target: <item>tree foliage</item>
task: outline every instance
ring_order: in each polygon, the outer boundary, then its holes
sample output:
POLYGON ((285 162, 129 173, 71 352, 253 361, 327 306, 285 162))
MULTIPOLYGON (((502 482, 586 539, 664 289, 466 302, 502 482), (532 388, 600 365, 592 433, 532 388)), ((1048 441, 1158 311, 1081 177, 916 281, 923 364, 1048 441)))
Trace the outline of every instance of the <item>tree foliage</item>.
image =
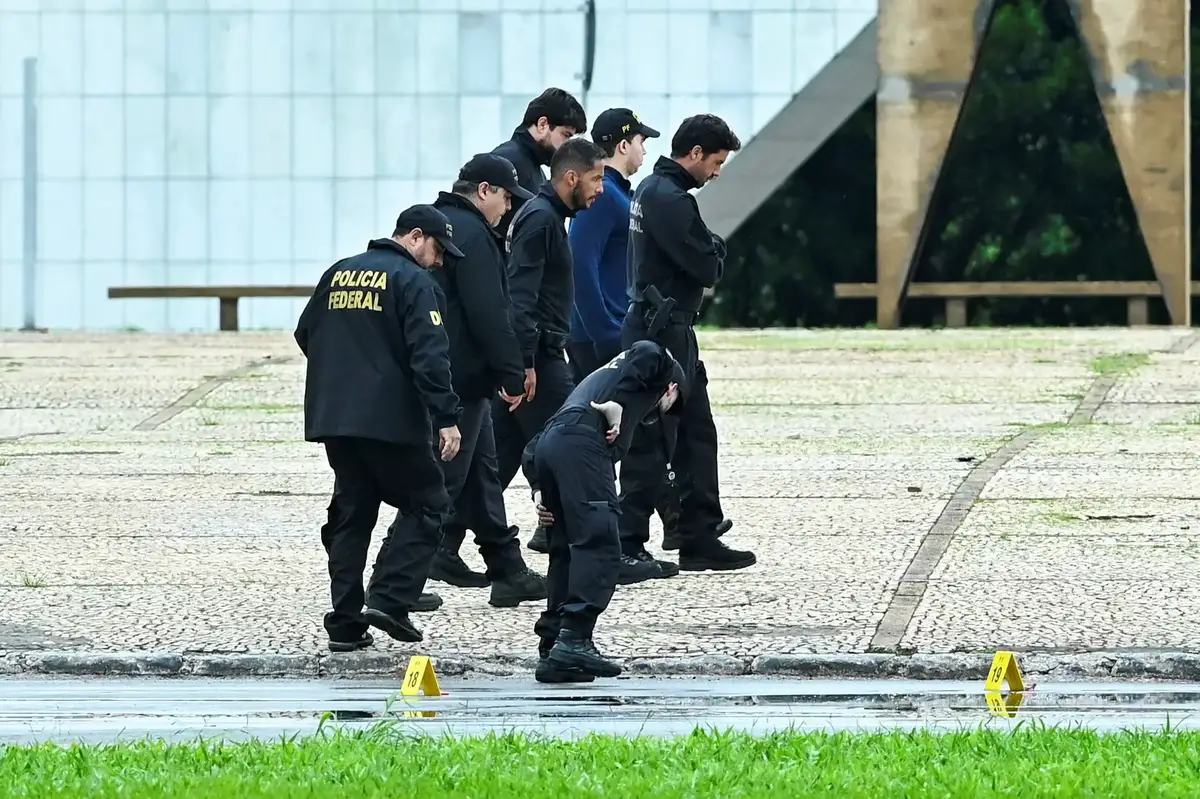
MULTIPOLYGON (((1151 280, 1154 273, 1089 71, 1086 53, 1064 0, 1003 0, 981 46, 979 61, 931 206, 930 222, 913 277, 917 281, 1048 280, 1151 280)), ((875 193, 875 106, 872 98, 731 237, 725 277, 704 316, 708 323, 741 326, 803 326, 858 325, 874 321, 874 301, 833 299, 834 282, 874 282, 876 266, 875 193)), ((1077 325, 1126 323, 1124 299, 984 299, 972 303, 973 324, 1077 325)), ((937 301, 909 300, 903 320, 907 325, 936 323, 943 309, 937 301)), ((1167 321, 1161 301, 1151 303, 1155 321, 1167 321)))

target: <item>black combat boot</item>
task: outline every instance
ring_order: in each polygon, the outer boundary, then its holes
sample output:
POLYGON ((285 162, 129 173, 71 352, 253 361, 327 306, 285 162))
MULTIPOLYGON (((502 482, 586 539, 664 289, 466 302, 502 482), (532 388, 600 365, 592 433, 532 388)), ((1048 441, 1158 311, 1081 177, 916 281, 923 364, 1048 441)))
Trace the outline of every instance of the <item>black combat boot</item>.
POLYGON ((432 563, 429 578, 454 586, 466 588, 480 588, 490 586, 490 581, 485 574, 471 570, 458 553, 444 549, 439 549, 432 563))
POLYGON ((662 575, 662 571, 658 564, 652 557, 647 560, 643 560, 638 557, 622 554, 620 561, 620 566, 618 574, 618 585, 627 585, 639 583, 651 579, 659 579, 662 575))
POLYGON ((403 642, 419 642, 423 640, 423 635, 410 621, 407 613, 391 614, 372 608, 366 608, 362 614, 363 619, 370 625, 379 629, 395 640, 403 642))
POLYGON ((539 525, 535 530, 533 535, 526 545, 528 549, 544 554, 549 554, 549 548, 548 533, 546 529, 539 525))
POLYGON ((650 553, 643 549, 643 550, 632 556, 636 560, 656 564, 659 570, 655 578, 659 579, 672 577, 678 575, 680 571, 679 567, 676 563, 669 561, 655 559, 650 553))
POLYGON ((589 683, 595 681, 595 676, 577 668, 558 665, 547 658, 554 642, 542 639, 539 645, 539 661, 535 673, 535 679, 542 683, 589 683))
POLYGON ((573 668, 597 677, 617 677, 623 672, 620 665, 603 657, 598 651, 590 637, 585 637, 578 633, 564 628, 559 634, 546 659, 558 668, 573 668))
POLYGON ((735 570, 746 568, 756 563, 756 555, 752 552, 731 549, 713 535, 696 541, 685 542, 681 548, 679 566, 682 571, 701 571, 712 570, 716 571, 735 570))
MULTIPOLYGON (((410 612, 432 612, 438 610, 443 604, 443 600, 438 594, 434 593, 422 592, 419 597, 416 603, 410 612)), ((368 592, 365 597, 364 604, 369 606, 371 601, 371 596, 368 592)))
MULTIPOLYGON (((680 548, 681 538, 678 529, 678 520, 676 516, 669 527, 664 520, 664 526, 663 549, 666 551, 675 551, 680 548)), ((716 527, 713 532, 716 537, 719 538, 729 531, 733 525, 732 519, 724 518, 716 527)))
POLYGON ((373 646, 374 642, 373 636, 368 632, 364 632, 361 637, 353 641, 335 641, 331 639, 328 643, 328 649, 332 652, 344 653, 345 652, 353 652, 373 646))
POLYGON ((421 592, 417 602, 411 610, 411 612, 432 612, 438 610, 443 604, 442 598, 436 593, 421 592))
POLYGON ((545 577, 526 567, 492 582, 489 604, 495 607, 515 607, 524 602, 541 601, 547 599, 547 589, 545 577))

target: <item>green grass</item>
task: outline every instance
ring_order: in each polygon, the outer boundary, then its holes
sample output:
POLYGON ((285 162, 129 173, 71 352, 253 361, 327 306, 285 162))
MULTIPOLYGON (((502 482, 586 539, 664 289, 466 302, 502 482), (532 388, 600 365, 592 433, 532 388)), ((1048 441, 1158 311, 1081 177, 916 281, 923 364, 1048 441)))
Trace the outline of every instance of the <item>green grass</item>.
POLYGON ((1150 359, 1146 353, 1126 353, 1100 356, 1091 361, 1091 370, 1098 375, 1119 375, 1131 373, 1138 368, 1149 363, 1150 359))
POLYGON ((969 797, 1194 797, 1200 794, 1200 733, 1116 733, 1102 736, 1091 732, 1026 728, 1011 732, 844 734, 780 734, 762 737, 701 731, 676 739, 595 737, 569 742, 504 735, 470 739, 403 738, 394 728, 382 727, 370 732, 266 743, 172 745, 157 743, 0 749, 0 796, 118 798, 236 797, 243 799, 302 797, 476 797, 482 799, 653 798, 698 797, 777 799, 816 796, 859 797, 969 797))

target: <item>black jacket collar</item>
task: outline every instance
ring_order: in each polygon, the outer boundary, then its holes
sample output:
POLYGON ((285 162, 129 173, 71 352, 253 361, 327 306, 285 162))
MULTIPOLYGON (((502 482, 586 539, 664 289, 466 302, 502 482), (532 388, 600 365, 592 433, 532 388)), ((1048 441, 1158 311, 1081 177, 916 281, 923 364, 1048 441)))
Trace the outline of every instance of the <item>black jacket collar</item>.
POLYGON ((665 156, 660 156, 655 164, 653 172, 667 177, 686 191, 692 189, 698 188, 702 185, 683 167, 677 162, 665 156))
POLYGON ((368 251, 382 249, 401 256, 420 268, 414 257, 402 246, 393 239, 389 238, 383 238, 370 241, 367 247, 368 251))
POLYGON ((575 217, 576 211, 567 206, 558 195, 552 183, 547 182, 539 189, 538 194, 545 197, 554 211, 565 219, 575 217))
POLYGON ((549 166, 554 153, 533 139, 532 135, 523 127, 518 127, 513 134, 512 139, 521 149, 525 151, 536 164, 549 166))
POLYGON ((475 204, 468 199, 450 192, 441 191, 433 204, 434 207, 439 209, 447 207, 456 208, 473 215, 497 240, 503 239, 493 226, 488 223, 486 218, 475 204))

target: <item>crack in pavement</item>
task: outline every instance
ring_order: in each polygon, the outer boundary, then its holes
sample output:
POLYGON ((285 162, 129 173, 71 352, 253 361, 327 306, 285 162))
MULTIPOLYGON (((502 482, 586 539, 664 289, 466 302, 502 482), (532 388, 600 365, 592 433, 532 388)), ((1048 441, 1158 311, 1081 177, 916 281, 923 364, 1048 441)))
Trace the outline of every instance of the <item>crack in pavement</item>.
POLYGON ((291 356, 276 358, 269 355, 211 378, 190 390, 158 412, 134 426, 133 431, 152 431, 186 410, 193 407, 203 398, 220 386, 242 375, 250 373, 266 365, 286 363, 291 360, 291 356))
POLYGON ((1166 351, 1171 354, 1182 354, 1187 352, 1191 347, 1200 342, 1200 331, 1196 331, 1182 337, 1173 343, 1166 351))
MULTIPOLYGON (((927 589, 930 576, 947 550, 957 531, 992 478, 1013 458, 1025 449, 1043 432, 1043 428, 1027 428, 1009 440, 999 449, 974 467, 959 485, 921 542, 903 574, 869 644, 868 652, 896 652, 927 589)), ((1116 374, 1095 377, 1084 397, 1075 408, 1068 420, 1069 426, 1089 423, 1119 378, 1116 374)))

